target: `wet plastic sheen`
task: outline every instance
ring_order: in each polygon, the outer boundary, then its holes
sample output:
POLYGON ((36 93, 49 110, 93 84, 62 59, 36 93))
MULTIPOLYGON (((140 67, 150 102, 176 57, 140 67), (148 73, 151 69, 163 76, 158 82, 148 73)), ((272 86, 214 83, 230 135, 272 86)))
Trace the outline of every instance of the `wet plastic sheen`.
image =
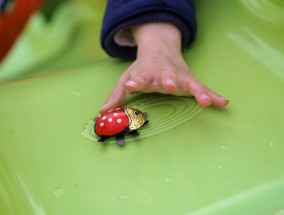
POLYGON ((92 128, 94 118, 117 80, 130 63, 107 57, 99 47, 100 24, 103 14, 104 2, 78 1, 64 4, 57 12, 52 23, 44 23, 39 14, 32 19, 14 48, 0 66, 0 170, 0 210, 2 215, 57 215, 61 214, 76 215, 110 214, 201 215, 232 215, 236 214, 279 215, 284 214, 284 110, 284 2, 280 0, 251 0, 217 1, 201 0, 196 2, 199 29, 196 41, 191 48, 184 52, 184 57, 197 78, 229 99, 230 105, 222 110, 214 107, 200 108, 192 98, 153 94, 134 94, 123 105, 135 107, 147 112, 150 123, 139 131, 141 135, 137 138, 127 137, 125 147, 118 147, 113 139, 104 144, 98 143, 92 128), (75 10, 77 15, 70 19, 69 12, 75 10), (70 20, 68 25, 60 28, 66 20, 70 20))

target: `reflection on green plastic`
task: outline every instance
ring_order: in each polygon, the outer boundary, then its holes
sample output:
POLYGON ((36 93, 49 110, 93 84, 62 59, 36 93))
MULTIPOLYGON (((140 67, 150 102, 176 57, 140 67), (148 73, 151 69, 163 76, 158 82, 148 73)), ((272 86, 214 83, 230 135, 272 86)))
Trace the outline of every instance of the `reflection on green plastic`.
MULTIPOLYGON (((284 144, 283 140, 284 116, 283 42, 284 24, 280 11, 284 8, 282 1, 259 1, 256 8, 253 0, 217 1, 200 0, 195 2, 198 14, 199 28, 197 39, 192 48, 184 53, 185 58, 198 79, 230 99, 230 106, 222 110, 213 107, 202 109, 198 107, 192 98, 179 98, 170 96, 153 94, 146 95, 136 94, 124 104, 142 108, 149 113, 150 124, 141 130, 141 136, 136 139, 127 139, 126 147, 119 147, 115 144, 103 144, 96 142, 96 138, 86 126, 98 113, 99 109, 117 80, 130 63, 108 58, 103 54, 95 55, 93 51, 85 60, 79 52, 90 47, 93 42, 87 34, 79 34, 73 48, 60 52, 63 59, 46 57, 43 65, 36 61, 34 67, 26 67, 25 73, 19 70, 10 76, 1 76, 2 80, 25 77, 15 81, 5 82, 0 85, 0 212, 6 215, 92 214, 107 214, 216 215, 252 214, 263 215, 281 215, 284 211, 284 144), (266 15, 271 14, 270 21, 259 15, 260 11, 266 11, 266 15), (272 3, 275 7, 275 13, 267 12, 272 3), (90 55, 94 56, 94 61, 89 60, 90 55)), ((25 57, 12 60, 16 64, 25 61, 25 57)), ((87 26, 82 32, 93 31, 87 26)), ((15 48, 8 60, 13 58, 12 54, 18 52, 15 48)), ((98 53, 104 53, 98 48, 98 53)))

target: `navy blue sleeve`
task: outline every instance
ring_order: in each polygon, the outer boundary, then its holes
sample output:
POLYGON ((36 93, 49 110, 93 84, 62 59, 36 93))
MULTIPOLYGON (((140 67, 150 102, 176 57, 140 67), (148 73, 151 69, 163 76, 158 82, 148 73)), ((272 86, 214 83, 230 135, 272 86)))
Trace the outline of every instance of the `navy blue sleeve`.
POLYGON ((152 22, 166 22, 171 23, 178 27, 182 35, 182 46, 187 47, 194 39, 196 32, 196 22, 194 6, 191 0, 108 0, 103 22, 101 34, 101 45, 106 52, 111 56, 126 59, 135 59, 136 57, 137 47, 121 46, 114 42, 114 36, 121 30, 137 24, 152 22))

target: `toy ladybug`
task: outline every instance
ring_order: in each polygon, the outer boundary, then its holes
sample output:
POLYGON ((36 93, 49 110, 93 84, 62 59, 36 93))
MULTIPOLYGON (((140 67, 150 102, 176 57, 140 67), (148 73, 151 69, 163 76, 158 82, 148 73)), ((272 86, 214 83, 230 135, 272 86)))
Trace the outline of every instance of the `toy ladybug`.
POLYGON ((137 129, 138 129, 149 122, 146 118, 147 114, 146 112, 142 112, 137 109, 133 108, 118 108, 114 109, 110 109, 107 113, 95 118, 94 121, 95 123, 94 130, 97 135, 101 137, 98 141, 103 142, 110 138, 110 137, 115 136, 118 144, 120 145, 124 145, 124 135, 128 133, 135 137, 139 135, 137 129))

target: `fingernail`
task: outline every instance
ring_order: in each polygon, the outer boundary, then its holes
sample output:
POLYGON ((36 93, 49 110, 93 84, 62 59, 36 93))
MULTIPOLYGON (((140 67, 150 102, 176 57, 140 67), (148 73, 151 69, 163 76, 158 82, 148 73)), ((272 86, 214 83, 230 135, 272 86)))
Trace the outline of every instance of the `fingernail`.
POLYGON ((200 97, 200 99, 207 100, 211 101, 209 100, 211 100, 207 94, 202 94, 200 97))
POLYGON ((130 86, 135 87, 137 86, 136 82, 132 81, 128 81, 126 84, 130 86))
POLYGON ((172 86, 176 86, 176 83, 172 80, 166 80, 166 82, 167 84, 172 86))

